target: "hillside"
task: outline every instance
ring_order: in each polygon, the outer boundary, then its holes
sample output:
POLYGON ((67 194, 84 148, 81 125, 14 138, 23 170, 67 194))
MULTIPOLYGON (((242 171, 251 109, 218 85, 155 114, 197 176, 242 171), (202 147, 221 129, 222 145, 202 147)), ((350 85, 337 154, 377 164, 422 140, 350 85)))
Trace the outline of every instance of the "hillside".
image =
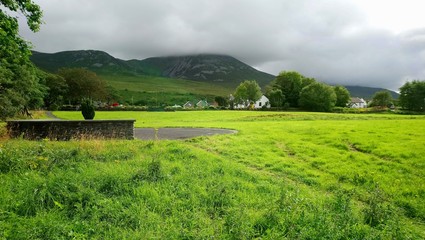
POLYGON ((136 69, 142 69, 152 75, 173 78, 189 79, 198 81, 209 82, 213 82, 217 84, 231 87, 235 87, 244 80, 251 79, 255 79, 260 86, 264 87, 274 79, 273 75, 259 71, 248 65, 230 56, 207 54, 201 54, 195 55, 169 57, 158 57, 150 58, 140 61, 134 60, 129 62, 136 69))
POLYGON ((264 88, 275 76, 257 70, 250 66, 230 56, 206 54, 182 56, 176 57, 158 57, 141 60, 130 60, 126 61, 114 57, 105 52, 92 50, 81 50, 79 51, 68 51, 49 54, 50 53, 33 52, 31 59, 36 66, 47 71, 54 72, 63 67, 82 67, 87 68, 99 74, 126 75, 143 75, 181 79, 185 79, 204 82, 213 83, 217 85, 234 88, 241 82, 248 79, 255 79, 264 88))
POLYGON ((31 61, 38 67, 44 70, 51 72, 56 72, 59 68, 66 67, 81 67, 86 68, 93 71, 97 73, 132 74, 142 74, 142 72, 132 68, 126 61, 116 58, 103 51, 89 50, 81 50, 77 51, 67 51, 49 54, 50 53, 43 53, 34 51, 31 57, 31 61))
MULTIPOLYGON (((67 51, 55 53, 49 53, 33 52, 31 59, 35 65, 44 70, 51 72, 55 72, 62 67, 82 67, 94 71, 120 90, 130 90, 138 92, 142 91, 161 92, 181 92, 182 88, 185 93, 192 93, 205 95, 205 91, 209 89, 209 95, 226 95, 234 90, 239 83, 247 79, 254 79, 258 82, 260 86, 265 87, 276 76, 263 72, 259 71, 248 65, 230 56, 223 55, 205 54, 165 57, 154 57, 141 60, 123 60, 116 58, 105 52, 93 50, 81 50, 77 51, 67 51), (175 88, 178 84, 179 88, 175 88)), ((346 86, 352 96, 371 99, 375 92, 385 90, 381 88, 374 88, 358 86, 346 86)), ((398 98, 398 94, 394 91, 390 91, 394 98, 398 98)))
POLYGON ((394 99, 398 99, 399 95, 399 94, 393 91, 386 89, 380 88, 376 88, 357 86, 345 86, 350 93, 352 97, 361 97, 367 99, 372 99, 373 95, 377 92, 382 91, 389 91, 394 99))

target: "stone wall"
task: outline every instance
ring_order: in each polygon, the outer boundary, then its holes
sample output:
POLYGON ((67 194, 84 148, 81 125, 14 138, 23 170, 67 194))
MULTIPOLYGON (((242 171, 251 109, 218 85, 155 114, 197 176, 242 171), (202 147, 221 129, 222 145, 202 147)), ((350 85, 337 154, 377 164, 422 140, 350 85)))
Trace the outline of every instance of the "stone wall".
POLYGON ((134 124, 135 120, 16 120, 12 121, 7 121, 7 127, 9 135, 12 138, 22 137, 29 140, 38 140, 47 138, 51 140, 89 139, 134 139, 134 124))

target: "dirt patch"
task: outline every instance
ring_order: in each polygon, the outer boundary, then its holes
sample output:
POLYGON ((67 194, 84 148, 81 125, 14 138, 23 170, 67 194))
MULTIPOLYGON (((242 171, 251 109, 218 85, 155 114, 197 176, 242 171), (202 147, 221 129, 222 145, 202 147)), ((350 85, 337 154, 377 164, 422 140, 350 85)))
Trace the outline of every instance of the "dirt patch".
POLYGON ((210 136, 220 134, 233 134, 237 132, 236 130, 223 129, 209 128, 161 128, 157 129, 151 128, 135 128, 135 135, 134 135, 136 139, 149 140, 156 140, 154 139, 163 140, 167 140, 184 139, 197 137, 202 136, 210 136))

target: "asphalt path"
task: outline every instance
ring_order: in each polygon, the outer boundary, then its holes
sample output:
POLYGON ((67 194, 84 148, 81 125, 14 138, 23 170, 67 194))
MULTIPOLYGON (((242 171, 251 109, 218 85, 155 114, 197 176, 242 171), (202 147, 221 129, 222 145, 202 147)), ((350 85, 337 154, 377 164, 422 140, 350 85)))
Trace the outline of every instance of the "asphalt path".
POLYGON ((202 136, 210 136, 220 134, 233 134, 238 131, 226 129, 206 128, 161 128, 157 129, 151 128, 135 128, 134 133, 135 131, 135 138, 145 140, 166 140, 185 139, 197 137, 202 136))
MULTIPOLYGON (((238 132, 235 130, 224 129, 210 128, 161 128, 157 129, 151 128, 134 128, 134 136, 136 139, 147 140, 168 140, 185 139, 197 137, 202 136, 210 136, 220 134, 233 134, 238 132)), ((52 120, 59 120, 51 111, 47 111, 46 114, 52 120)))

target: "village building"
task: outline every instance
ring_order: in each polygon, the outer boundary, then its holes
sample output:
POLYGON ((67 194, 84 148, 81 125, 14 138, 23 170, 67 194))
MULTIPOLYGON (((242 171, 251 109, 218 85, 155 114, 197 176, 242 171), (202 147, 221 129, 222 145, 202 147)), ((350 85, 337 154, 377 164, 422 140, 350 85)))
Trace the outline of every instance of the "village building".
POLYGON ((348 105, 348 107, 353 108, 367 108, 367 103, 363 98, 353 97, 348 105))
POLYGON ((262 95, 260 99, 255 102, 254 107, 256 109, 260 109, 265 107, 266 108, 270 108, 271 106, 268 98, 264 95, 262 95))
POLYGON ((183 109, 192 109, 193 107, 193 106, 192 102, 188 101, 183 105, 183 109))
MULTIPOLYGON (((253 106, 254 109, 260 109, 264 107, 269 108, 271 107, 269 101, 269 99, 264 95, 262 95, 261 98, 254 103, 253 106)), ((248 103, 242 102, 244 103, 239 103, 234 106, 235 109, 245 109, 249 107, 248 103)))
POLYGON ((207 101, 205 100, 200 100, 197 104, 196 102, 196 107, 199 108, 207 108, 209 105, 207 101))

